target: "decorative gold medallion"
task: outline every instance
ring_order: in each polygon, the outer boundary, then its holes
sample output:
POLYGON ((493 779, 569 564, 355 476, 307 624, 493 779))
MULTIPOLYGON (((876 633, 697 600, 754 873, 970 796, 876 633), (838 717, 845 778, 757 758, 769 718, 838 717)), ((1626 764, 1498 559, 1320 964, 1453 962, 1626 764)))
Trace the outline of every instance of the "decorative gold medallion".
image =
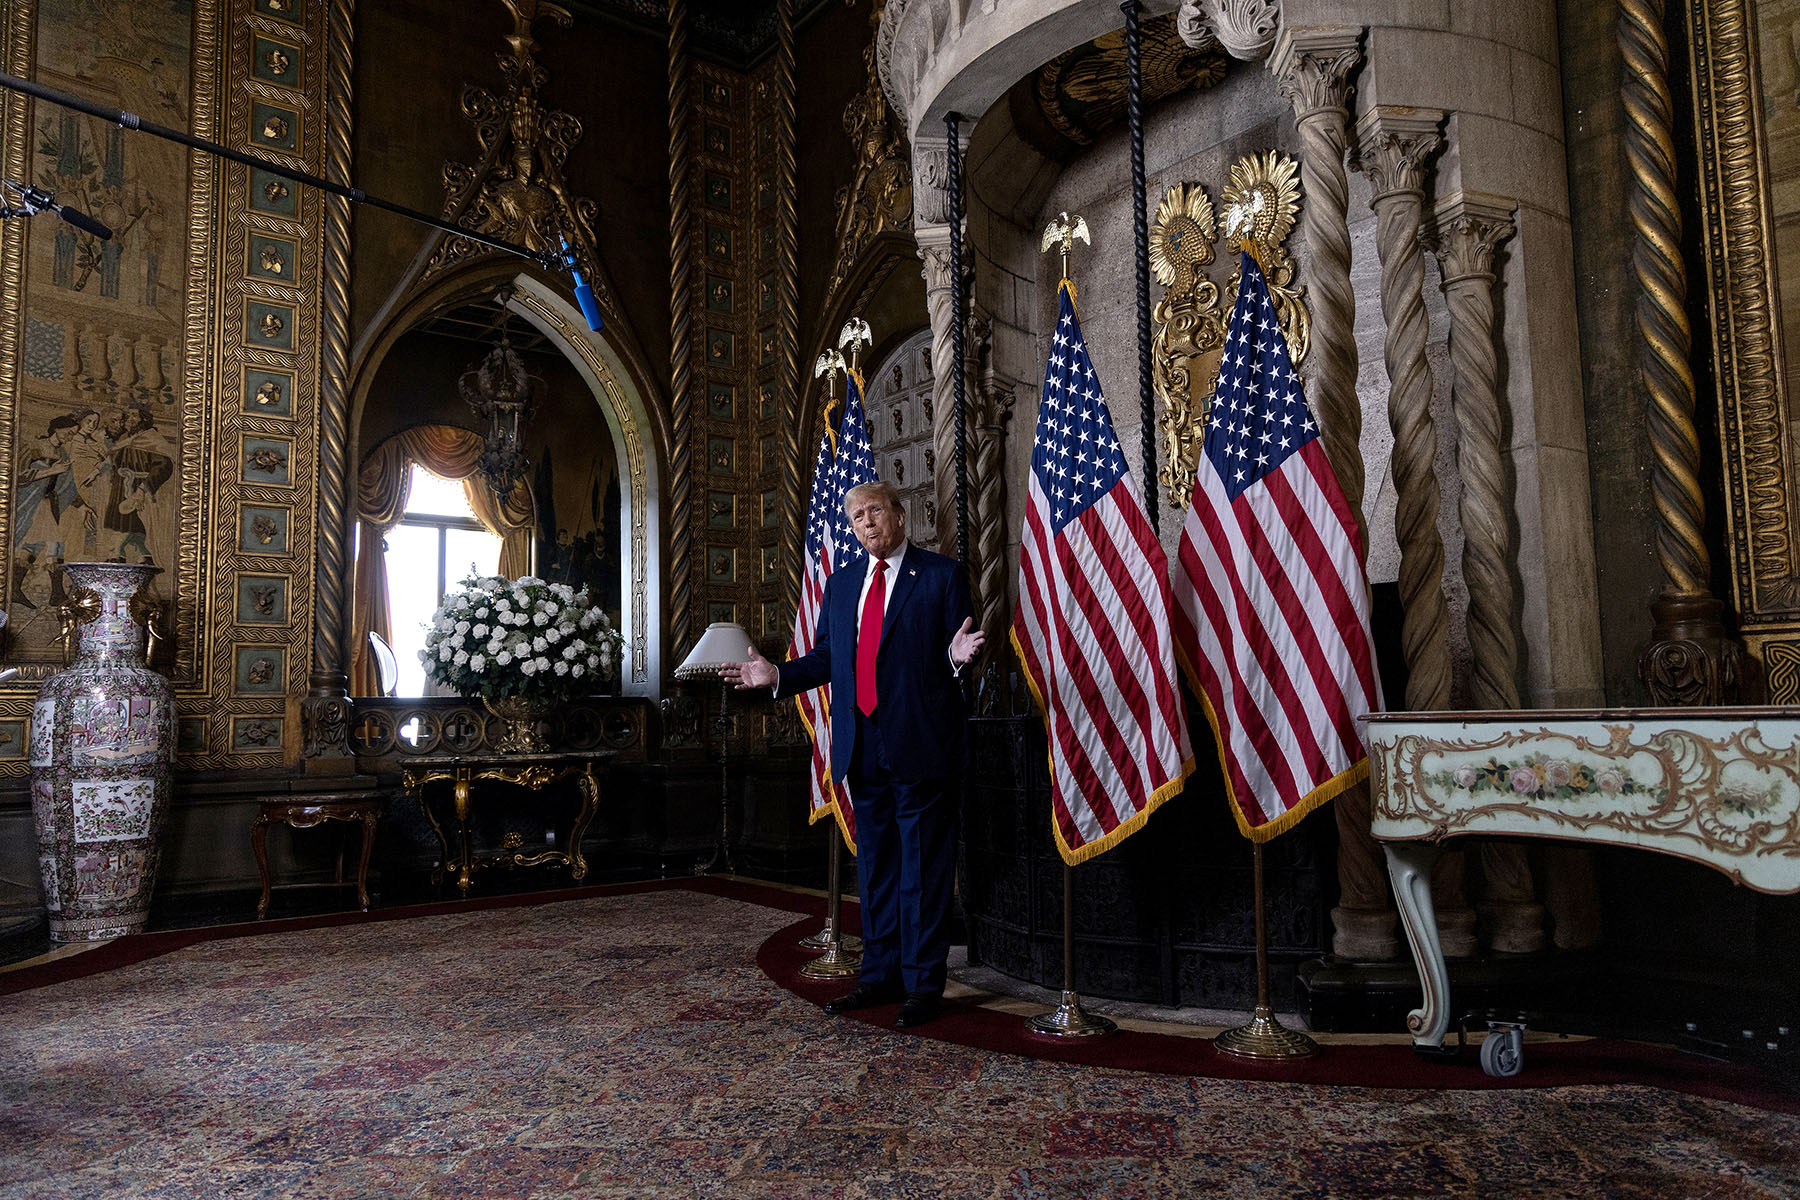
POLYGON ((1149 260, 1156 279, 1168 289, 1154 312, 1155 332, 1152 345, 1152 380, 1162 408, 1158 419, 1164 462, 1157 475, 1172 507, 1180 508, 1188 503, 1202 442, 1207 405, 1213 389, 1226 328, 1217 286, 1200 272, 1215 261, 1216 222, 1212 202, 1199 184, 1178 183, 1170 189, 1157 208, 1149 236, 1149 260))

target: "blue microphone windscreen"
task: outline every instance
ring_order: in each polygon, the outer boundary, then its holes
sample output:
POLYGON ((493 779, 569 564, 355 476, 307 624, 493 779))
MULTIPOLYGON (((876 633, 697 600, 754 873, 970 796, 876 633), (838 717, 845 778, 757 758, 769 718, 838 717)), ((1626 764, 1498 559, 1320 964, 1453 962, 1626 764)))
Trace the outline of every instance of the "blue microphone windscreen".
POLYGON ((603 322, 593 290, 589 285, 577 278, 574 288, 575 296, 591 331, 598 332, 603 328, 603 322))

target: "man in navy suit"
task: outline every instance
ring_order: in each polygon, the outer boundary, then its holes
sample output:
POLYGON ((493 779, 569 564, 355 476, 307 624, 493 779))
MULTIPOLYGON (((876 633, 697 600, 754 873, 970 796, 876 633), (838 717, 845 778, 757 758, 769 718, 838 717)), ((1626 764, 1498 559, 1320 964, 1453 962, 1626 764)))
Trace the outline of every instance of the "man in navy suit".
POLYGON ((849 489, 844 504, 854 532, 868 553, 865 571, 839 570, 827 580, 814 649, 803 657, 776 665, 756 654, 746 663, 728 665, 722 674, 741 688, 773 687, 779 697, 831 683, 832 772, 848 788, 856 816, 863 936, 861 979, 848 994, 824 1006, 834 1014, 903 1000, 896 1023, 905 1028, 936 1018, 945 982, 957 823, 956 803, 948 784, 964 763, 964 697, 957 677, 983 646, 984 634, 974 628, 967 578, 959 562, 905 542, 905 512, 894 488, 879 480, 849 489))

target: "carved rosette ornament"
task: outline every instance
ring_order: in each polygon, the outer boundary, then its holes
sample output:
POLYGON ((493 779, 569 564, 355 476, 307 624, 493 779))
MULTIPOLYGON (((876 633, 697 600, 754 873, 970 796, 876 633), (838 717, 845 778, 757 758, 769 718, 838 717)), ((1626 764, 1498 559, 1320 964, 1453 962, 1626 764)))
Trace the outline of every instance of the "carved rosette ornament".
POLYGON ((1219 290, 1200 270, 1215 261, 1216 222, 1212 204, 1201 185, 1182 183, 1172 186, 1156 210, 1149 234, 1149 256, 1153 276, 1167 290, 1153 313, 1152 371, 1154 388, 1162 407, 1158 422, 1164 461, 1157 474, 1172 509, 1179 511, 1188 504, 1201 451, 1207 410, 1226 331, 1219 290))
POLYGON ((1203 48, 1214 43, 1221 45, 1235 58, 1241 61, 1256 61, 1268 56, 1279 32, 1281 9, 1277 0, 1184 0, 1178 12, 1177 27, 1184 42, 1193 48, 1203 48))

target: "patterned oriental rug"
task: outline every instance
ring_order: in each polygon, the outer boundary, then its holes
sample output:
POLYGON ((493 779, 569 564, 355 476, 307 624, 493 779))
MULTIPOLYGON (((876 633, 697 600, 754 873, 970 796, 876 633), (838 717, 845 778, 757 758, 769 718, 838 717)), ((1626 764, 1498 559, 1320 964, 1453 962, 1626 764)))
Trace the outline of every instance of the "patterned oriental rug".
POLYGON ((1666 1063, 1656 1047, 1576 1043, 1529 1047, 1524 1075, 1489 1081, 1475 1067, 1417 1063, 1407 1046, 1329 1046, 1315 1063, 1277 1080, 1220 1059, 1204 1040, 1138 1032, 1048 1051, 1016 1033, 1018 1017, 962 1004, 919 1033, 893 1031, 886 1009, 859 1020, 828 1017, 791 977, 793 937, 817 927, 817 898, 726 881, 692 881, 415 910, 127 939, 62 962, 0 974, 0 1108, 0 1198, 605 1198, 1109 1200, 1156 1197, 1792 1197, 1800 1195, 1800 1102, 1704 1060, 1666 1063))

